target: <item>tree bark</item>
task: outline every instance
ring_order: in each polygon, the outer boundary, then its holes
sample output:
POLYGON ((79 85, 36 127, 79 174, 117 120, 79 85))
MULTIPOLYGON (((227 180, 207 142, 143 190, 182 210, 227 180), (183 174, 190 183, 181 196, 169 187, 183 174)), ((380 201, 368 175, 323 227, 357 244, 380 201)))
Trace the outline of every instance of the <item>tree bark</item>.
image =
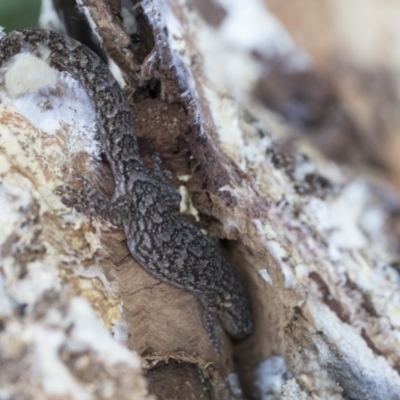
POLYGON ((1 96, 0 128, 2 196, 0 217, 3 266, 1 351, 2 355, 1 381, 11 392, 32 398, 23 385, 25 374, 16 379, 16 370, 36 371, 30 392, 45 398, 148 398, 144 374, 150 391, 160 399, 396 399, 400 398, 399 291, 398 188, 398 48, 394 38, 398 33, 397 6, 388 1, 361 2, 310 2, 306 9, 301 2, 252 1, 242 2, 209 1, 143 0, 132 9, 140 28, 141 45, 133 47, 119 17, 106 1, 78 0, 78 4, 98 36, 104 51, 112 58, 129 83, 124 90, 130 99, 142 158, 151 170, 154 153, 162 159, 162 168, 173 172, 171 182, 184 196, 180 212, 221 243, 222 254, 235 266, 251 295, 256 329, 248 339, 235 344, 225 335, 223 357, 217 356, 202 325, 202 307, 192 295, 153 279, 131 258, 122 232, 100 220, 64 207, 53 191, 60 184, 78 185, 77 175, 89 175, 109 197, 114 185, 110 169, 102 160, 90 104, 79 84, 64 73, 57 72, 57 91, 48 87, 13 100, 4 90, 1 96), (55 111, 63 104, 76 110, 70 114, 55 111), (368 26, 368 40, 359 37, 363 25, 368 26), (145 368, 139 369, 139 354, 145 368))

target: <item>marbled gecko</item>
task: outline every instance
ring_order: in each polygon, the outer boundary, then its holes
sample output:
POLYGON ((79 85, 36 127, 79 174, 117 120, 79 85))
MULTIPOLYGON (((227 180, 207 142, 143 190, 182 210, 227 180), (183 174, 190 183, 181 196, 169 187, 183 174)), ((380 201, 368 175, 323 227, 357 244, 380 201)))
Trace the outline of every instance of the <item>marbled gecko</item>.
MULTIPOLYGON (((205 328, 217 352, 221 351, 220 329, 217 323, 217 317, 229 335, 235 339, 242 339, 252 332, 253 325, 249 297, 234 268, 222 257, 216 244, 178 213, 170 208, 179 201, 179 196, 162 178, 160 173, 154 173, 145 168, 140 158, 135 134, 133 117, 129 106, 117 82, 97 55, 75 40, 51 31, 39 29, 27 29, 6 34, 0 41, 0 67, 17 53, 28 52, 39 55, 44 49, 48 49, 51 64, 68 72, 80 81, 93 103, 103 148, 115 178, 116 188, 111 201, 93 188, 85 178, 81 178, 84 190, 74 192, 74 197, 64 198, 64 202, 98 214, 110 222, 123 226, 131 255, 146 271, 163 281, 193 293, 203 305, 205 310, 204 321, 205 328)), ((60 188, 59 193, 67 193, 60 188)))

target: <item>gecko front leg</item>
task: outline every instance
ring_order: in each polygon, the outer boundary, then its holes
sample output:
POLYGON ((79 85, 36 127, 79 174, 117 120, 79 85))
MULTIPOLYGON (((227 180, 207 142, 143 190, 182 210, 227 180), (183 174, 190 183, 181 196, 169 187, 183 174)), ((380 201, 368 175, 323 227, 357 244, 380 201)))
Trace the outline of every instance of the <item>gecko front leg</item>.
POLYGON ((62 201, 65 205, 74 207, 79 212, 88 212, 93 216, 98 215, 107 221, 117 226, 122 226, 123 220, 129 217, 131 213, 130 208, 130 204, 128 196, 121 196, 111 201, 102 193, 93 187, 87 178, 82 176, 78 178, 81 182, 84 188, 79 190, 64 186, 60 186, 56 188, 56 194, 63 196, 62 201))
POLYGON ((159 193, 166 205, 171 206, 179 205, 182 199, 182 197, 178 191, 166 181, 166 177, 171 179, 171 175, 170 171, 166 172, 161 169, 161 159, 156 155, 152 155, 153 165, 153 172, 149 174, 149 179, 151 179, 155 184, 159 193))

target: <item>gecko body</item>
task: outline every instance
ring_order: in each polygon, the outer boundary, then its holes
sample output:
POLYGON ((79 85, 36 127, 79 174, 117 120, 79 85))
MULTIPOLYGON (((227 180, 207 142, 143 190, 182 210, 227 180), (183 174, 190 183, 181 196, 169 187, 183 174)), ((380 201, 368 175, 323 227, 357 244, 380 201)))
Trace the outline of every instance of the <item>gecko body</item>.
POLYGON ((129 249, 134 259, 147 271, 159 279, 194 294, 204 306, 204 322, 205 328, 216 349, 220 352, 221 346, 217 317, 231 338, 242 339, 252 332, 253 326, 249 297, 235 270, 221 255, 215 243, 178 213, 171 209, 171 205, 176 204, 180 198, 159 175, 146 169, 140 158, 135 134, 133 117, 129 106, 118 84, 105 65, 96 54, 75 40, 51 31, 39 29, 27 29, 9 33, 0 40, 0 67, 15 55, 25 51, 38 54, 45 48, 49 50, 49 61, 59 68, 65 70, 81 82, 93 105, 103 148, 115 178, 116 188, 111 201, 92 187, 85 177, 81 179, 84 188, 81 192, 76 191, 74 199, 65 199, 66 204, 76 204, 101 216, 111 222, 123 226, 129 249))

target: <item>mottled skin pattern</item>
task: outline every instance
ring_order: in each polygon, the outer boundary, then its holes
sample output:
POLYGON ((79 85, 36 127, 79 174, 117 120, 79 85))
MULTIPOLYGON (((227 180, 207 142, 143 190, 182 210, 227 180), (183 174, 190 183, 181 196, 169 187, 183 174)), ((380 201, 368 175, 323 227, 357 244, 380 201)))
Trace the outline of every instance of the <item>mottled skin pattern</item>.
POLYGON ((50 63, 67 71, 80 81, 87 92, 94 106, 103 148, 111 167, 116 183, 116 190, 111 201, 95 190, 85 178, 81 178, 84 189, 80 191, 60 187, 58 192, 69 196, 63 202, 100 215, 114 224, 123 225, 131 254, 140 265, 157 278, 194 294, 204 306, 205 312, 204 322, 205 328, 217 351, 221 351, 220 329, 215 318, 219 318, 228 334, 235 339, 241 339, 250 334, 253 328, 249 298, 234 269, 221 255, 215 243, 178 213, 169 208, 179 201, 179 196, 163 179, 158 168, 153 174, 145 168, 139 156, 131 111, 118 84, 100 59, 89 49, 72 39, 51 31, 35 29, 11 32, 0 41, 0 67, 16 54, 25 51, 40 55, 45 48, 50 50, 50 63))

